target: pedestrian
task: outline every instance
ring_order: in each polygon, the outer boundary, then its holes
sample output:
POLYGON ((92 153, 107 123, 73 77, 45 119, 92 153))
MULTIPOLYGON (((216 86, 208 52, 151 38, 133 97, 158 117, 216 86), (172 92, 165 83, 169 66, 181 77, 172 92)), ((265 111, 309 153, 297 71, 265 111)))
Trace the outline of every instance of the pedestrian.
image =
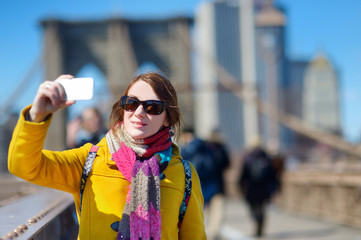
POLYGON ((68 123, 67 130, 67 144, 68 148, 76 148, 81 146, 87 143, 97 144, 105 135, 107 131, 103 124, 103 120, 102 116, 100 112, 97 108, 93 107, 88 107, 82 111, 81 117, 77 117, 68 123))
POLYGON ((272 195, 275 191, 276 179, 275 173, 269 156, 259 143, 257 143, 247 152, 243 158, 243 168, 240 177, 239 183, 240 189, 245 199, 255 226, 254 236, 259 237, 264 236, 264 229, 266 217, 267 206, 271 199, 272 195))
POLYGON ((220 236, 220 230, 223 213, 223 196, 224 190, 222 173, 229 163, 228 156, 222 147, 219 142, 214 141, 210 142, 200 138, 195 133, 193 128, 188 127, 183 130, 182 137, 183 144, 181 151, 182 156, 193 164, 199 176, 201 184, 202 191, 204 198, 205 210, 209 213, 206 226, 207 226, 207 235, 209 239, 218 239, 220 236))
POLYGON ((183 158, 191 162, 194 166, 199 176, 200 181, 205 204, 208 204, 211 198, 215 192, 215 185, 211 184, 212 180, 215 175, 214 162, 212 153, 208 147, 205 140, 200 138, 196 136, 193 128, 188 127, 183 130, 182 135, 182 141, 181 154, 183 158))
MULTIPOLYGON (((146 73, 135 77, 118 101, 113 106, 110 118, 110 129, 102 140, 97 145, 87 144, 79 148, 61 151, 42 150, 43 143, 54 112, 74 104, 74 101, 66 101, 63 87, 57 81, 46 81, 40 85, 32 105, 25 108, 21 113, 10 144, 8 168, 10 172, 30 182, 73 194, 79 220, 79 239, 128 239, 135 240, 184 239, 206 239, 203 215, 203 199, 198 176, 193 166, 189 166, 181 157, 178 146, 172 141, 177 135, 181 119, 176 92, 169 80, 160 73, 146 73), (84 188, 80 186, 85 160, 96 156, 84 188), (191 180, 191 186, 186 183, 186 179, 191 180)), ((69 75, 63 75, 58 78, 74 78, 69 75)))
POLYGON ((225 170, 229 167, 230 163, 229 154, 225 142, 223 138, 218 130, 213 130, 210 135, 206 143, 213 156, 214 174, 209 184, 213 184, 215 189, 213 195, 210 199, 207 205, 205 206, 208 213, 208 220, 206 225, 208 229, 208 235, 209 239, 220 239, 221 235, 221 229, 224 218, 225 208, 225 185, 224 174, 225 170))

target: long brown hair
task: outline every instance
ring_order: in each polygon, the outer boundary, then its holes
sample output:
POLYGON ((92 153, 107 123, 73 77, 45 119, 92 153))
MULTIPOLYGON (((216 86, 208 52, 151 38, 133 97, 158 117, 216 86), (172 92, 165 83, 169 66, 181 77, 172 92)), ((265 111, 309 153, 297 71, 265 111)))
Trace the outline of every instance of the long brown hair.
MULTIPOLYGON (((129 90, 134 84, 136 82, 141 80, 149 84, 161 101, 165 102, 166 118, 171 127, 174 128, 174 132, 177 138, 180 129, 181 115, 178 103, 177 95, 175 89, 171 83, 167 78, 160 74, 156 73, 145 73, 137 76, 131 81, 127 88, 124 92, 122 96, 126 96, 128 94, 129 90)), ((115 127, 118 123, 122 122, 124 118, 124 111, 121 106, 120 98, 113 106, 112 111, 110 115, 110 126, 111 128, 115 127)))

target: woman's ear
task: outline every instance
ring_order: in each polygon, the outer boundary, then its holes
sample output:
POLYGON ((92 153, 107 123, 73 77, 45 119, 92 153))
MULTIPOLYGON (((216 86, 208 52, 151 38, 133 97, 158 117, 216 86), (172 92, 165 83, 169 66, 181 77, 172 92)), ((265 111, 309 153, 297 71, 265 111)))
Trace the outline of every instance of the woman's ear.
POLYGON ((167 119, 165 119, 163 125, 165 127, 169 127, 170 125, 167 119))

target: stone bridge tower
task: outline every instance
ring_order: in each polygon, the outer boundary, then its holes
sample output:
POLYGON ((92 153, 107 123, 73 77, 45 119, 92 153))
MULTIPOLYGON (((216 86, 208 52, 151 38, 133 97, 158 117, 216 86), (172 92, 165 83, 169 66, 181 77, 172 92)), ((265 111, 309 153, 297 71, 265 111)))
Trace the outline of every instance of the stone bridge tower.
MULTIPOLYGON (((154 64, 169 77, 177 90, 184 122, 189 125, 193 123, 191 80, 191 61, 189 44, 190 40, 190 26, 194 20, 187 17, 178 17, 154 20, 114 19, 99 21, 72 22, 57 20, 45 20, 41 23, 44 30, 44 47, 45 79, 52 80, 64 73, 75 75, 85 64, 92 63, 102 71, 106 78, 113 95, 114 101, 118 98, 141 65, 146 62, 150 62, 154 64)), ((64 150, 66 135, 65 129, 66 119, 66 110, 61 110, 54 115, 44 147, 53 150, 64 150)))

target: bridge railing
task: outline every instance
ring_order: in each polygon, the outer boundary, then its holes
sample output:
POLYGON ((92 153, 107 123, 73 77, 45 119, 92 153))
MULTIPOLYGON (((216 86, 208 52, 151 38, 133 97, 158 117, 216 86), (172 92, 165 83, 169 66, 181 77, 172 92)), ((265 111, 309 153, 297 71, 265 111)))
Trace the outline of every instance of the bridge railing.
POLYGON ((30 195, 25 196, 0 208, 0 240, 11 239, 17 239, 21 240, 30 239, 38 240, 53 239, 76 239, 78 230, 78 227, 72 195, 55 190, 49 189, 42 189, 30 195))
POLYGON ((281 193, 276 199, 278 203, 285 209, 307 215, 324 219, 337 223, 360 228, 361 226, 361 205, 359 204, 361 200, 361 164, 355 164, 341 165, 329 164, 319 165, 315 164, 311 164, 293 171, 289 171, 284 174, 283 179, 283 183, 281 193))

